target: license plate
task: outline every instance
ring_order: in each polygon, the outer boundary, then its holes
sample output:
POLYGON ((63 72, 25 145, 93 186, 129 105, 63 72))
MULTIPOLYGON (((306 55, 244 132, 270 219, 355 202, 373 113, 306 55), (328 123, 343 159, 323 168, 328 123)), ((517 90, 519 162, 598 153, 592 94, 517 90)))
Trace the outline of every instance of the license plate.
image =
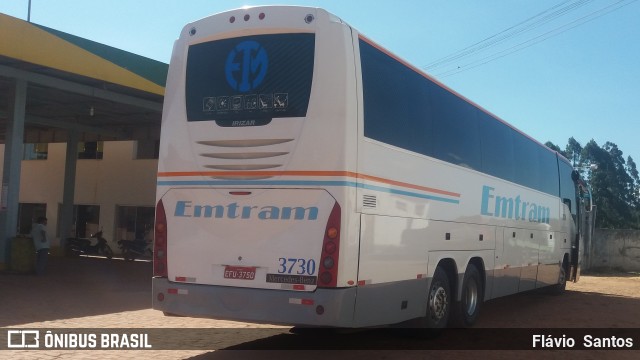
POLYGON ((255 280, 256 271, 256 267, 229 266, 225 266, 224 278, 229 279, 251 280, 255 280))

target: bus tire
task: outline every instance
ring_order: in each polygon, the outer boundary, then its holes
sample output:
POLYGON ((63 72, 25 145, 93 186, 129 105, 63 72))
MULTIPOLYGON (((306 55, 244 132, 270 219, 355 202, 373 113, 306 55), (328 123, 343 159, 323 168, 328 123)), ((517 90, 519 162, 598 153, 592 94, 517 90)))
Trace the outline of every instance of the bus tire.
POLYGON ((461 294, 461 299, 453 304, 452 311, 452 326, 457 327, 464 328, 472 326, 476 321, 479 314, 484 295, 483 283, 479 272, 475 265, 469 264, 465 272, 462 283, 461 294))
POLYGON ((565 292, 567 280, 567 273, 568 275, 567 267, 567 263, 563 262, 562 266, 560 268, 558 283, 549 287, 549 293, 553 295, 561 295, 565 292))
POLYGON ((429 329, 442 329, 446 327, 448 323, 451 306, 451 293, 449 279, 445 271, 439 266, 435 270, 428 292, 426 314, 424 318, 424 326, 429 329))

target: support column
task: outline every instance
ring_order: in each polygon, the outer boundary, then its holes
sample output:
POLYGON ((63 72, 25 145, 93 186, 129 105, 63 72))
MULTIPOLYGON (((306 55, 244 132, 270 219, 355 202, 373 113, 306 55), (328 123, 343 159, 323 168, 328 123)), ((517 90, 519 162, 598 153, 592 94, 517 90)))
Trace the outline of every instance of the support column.
POLYGON ((60 244, 62 249, 64 250, 66 243, 66 238, 72 236, 71 231, 73 223, 73 210, 75 190, 77 155, 78 142, 79 138, 78 131, 74 129, 70 129, 68 132, 68 138, 66 151, 63 196, 63 201, 60 215, 60 244))
POLYGON ((9 261, 10 255, 10 239, 17 235, 18 219, 18 213, 20 182, 21 166, 23 150, 25 116, 26 112, 27 83, 24 79, 16 79, 12 98, 9 99, 9 109, 7 129, 7 136, 5 144, 4 168, 3 172, 0 202, 0 268, 4 268, 9 261))

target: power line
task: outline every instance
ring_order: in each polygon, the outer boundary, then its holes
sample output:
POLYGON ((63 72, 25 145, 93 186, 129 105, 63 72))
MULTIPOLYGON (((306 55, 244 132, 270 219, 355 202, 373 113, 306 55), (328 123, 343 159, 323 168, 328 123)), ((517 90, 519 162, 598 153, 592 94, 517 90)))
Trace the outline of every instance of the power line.
POLYGON ((444 72, 434 75, 437 77, 448 77, 483 65, 522 50, 572 29, 610 13, 639 0, 620 0, 620 1, 593 12, 569 23, 556 28, 543 34, 496 53, 483 58, 444 72))
POLYGON ((432 70, 447 65, 455 60, 465 58, 504 42, 516 36, 533 30, 549 22, 576 10, 592 1, 592 0, 570 0, 558 4, 500 32, 473 44, 463 49, 444 57, 425 66, 425 70, 432 70))
POLYGON ((577 2, 571 0, 560 3, 506 29, 465 48, 437 60, 425 66, 424 70, 433 70, 439 67, 445 66, 456 60, 467 57, 490 47, 506 41, 515 36, 524 32, 532 30, 541 25, 580 7, 592 0, 581 0, 577 2), (564 6, 567 2, 572 4, 564 6))

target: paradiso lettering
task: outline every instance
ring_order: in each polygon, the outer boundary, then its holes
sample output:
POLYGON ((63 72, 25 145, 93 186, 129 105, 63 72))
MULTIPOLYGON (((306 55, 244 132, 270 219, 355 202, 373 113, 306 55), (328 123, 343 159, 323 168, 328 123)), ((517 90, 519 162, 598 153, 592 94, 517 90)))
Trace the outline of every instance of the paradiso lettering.
POLYGON ((211 205, 195 204, 191 201, 180 200, 176 202, 174 216, 179 217, 240 219, 247 219, 256 218, 262 220, 316 220, 318 216, 318 207, 289 207, 244 205, 240 205, 233 203, 226 205, 211 205))
POLYGON ((482 190, 481 213, 483 215, 504 218, 549 224, 550 218, 550 208, 532 202, 524 201, 519 195, 514 198, 497 195, 494 195, 494 188, 485 185, 482 190))

